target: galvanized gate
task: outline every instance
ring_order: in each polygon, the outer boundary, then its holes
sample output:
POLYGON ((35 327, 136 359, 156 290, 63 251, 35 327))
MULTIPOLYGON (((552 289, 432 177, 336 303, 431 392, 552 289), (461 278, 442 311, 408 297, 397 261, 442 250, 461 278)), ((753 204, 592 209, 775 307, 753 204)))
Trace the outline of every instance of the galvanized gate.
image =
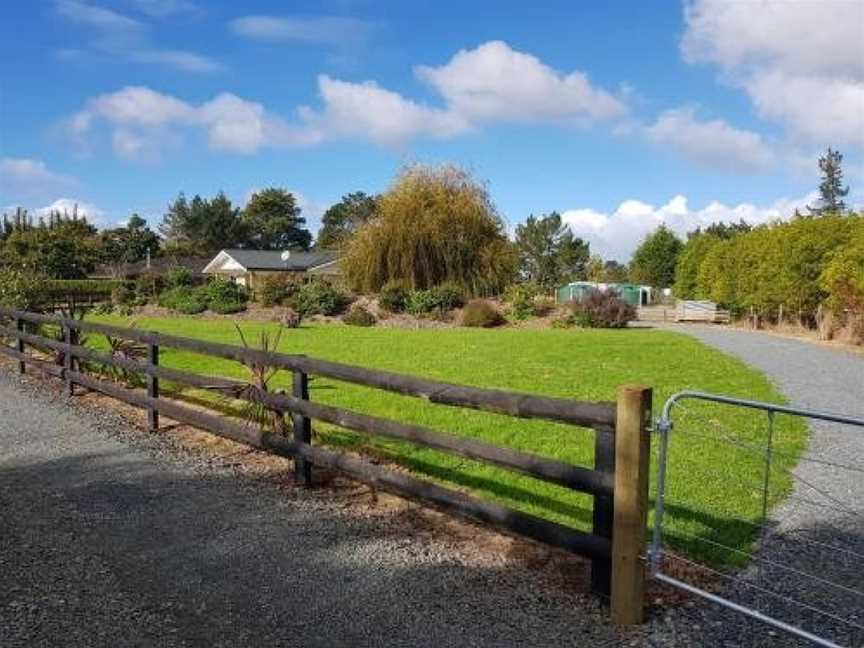
POLYGON ((864 448, 864 419, 700 392, 683 391, 671 396, 664 406, 655 431, 659 434, 653 538, 648 557, 653 578, 773 627, 797 638, 821 646, 864 646, 864 454, 853 453, 864 448), (689 461, 700 448, 724 459, 714 466, 689 461), (804 418, 814 426, 809 447, 805 447, 804 418), (711 480, 716 489, 704 489, 704 480, 711 480), (693 480, 699 480, 700 489, 692 489, 693 480))

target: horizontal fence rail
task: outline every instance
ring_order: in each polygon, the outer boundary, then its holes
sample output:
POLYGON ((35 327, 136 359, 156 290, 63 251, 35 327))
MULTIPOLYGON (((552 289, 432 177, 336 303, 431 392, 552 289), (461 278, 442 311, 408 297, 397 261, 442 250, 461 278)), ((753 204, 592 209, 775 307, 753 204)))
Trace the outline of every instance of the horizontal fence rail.
POLYGON ((240 443, 295 459, 295 475, 299 483, 310 484, 313 465, 338 470, 360 481, 423 501, 439 508, 592 559, 592 590, 613 599, 613 617, 626 624, 641 621, 642 605, 634 603, 633 592, 641 599, 642 549, 647 492, 647 426, 650 419, 650 389, 632 388, 629 394, 631 406, 622 410, 622 403, 586 402, 460 385, 296 355, 259 350, 74 319, 0 308, 0 319, 6 318, 7 325, 0 324, 0 336, 17 341, 14 348, 0 343, 0 352, 18 361, 22 373, 26 363, 65 381, 70 396, 76 384, 147 410, 149 428, 156 431, 160 414, 179 422, 202 428, 240 443), (593 530, 591 534, 422 480, 349 454, 311 445, 311 419, 368 435, 397 439, 505 468, 594 496, 593 530), (595 467, 587 468, 420 426, 313 402, 308 397, 309 374, 421 398, 436 404, 480 410, 522 418, 535 418, 592 428, 595 435, 595 467), (168 347, 240 362, 246 365, 292 371, 294 378, 293 394, 276 393, 239 380, 195 374, 159 365, 159 348, 168 347), (280 417, 290 412, 294 431, 289 437, 284 429, 268 432, 235 419, 183 405, 160 396, 160 380, 215 391, 237 399, 259 404, 280 417), (82 331, 138 342, 147 347, 146 362, 116 354, 101 352, 77 343, 82 331), (145 377, 146 390, 134 390, 83 372, 81 361, 117 368, 145 377), (55 362, 35 357, 25 351, 27 346, 56 352, 55 362), (35 325, 58 326, 62 335, 52 338, 37 334, 35 325), (631 610, 615 614, 616 578, 619 582, 618 599, 631 610), (618 437, 638 446, 644 439, 646 447, 622 448, 618 437), (615 552, 621 553, 623 568, 614 567, 615 552), (615 539, 617 528, 627 529, 615 539))

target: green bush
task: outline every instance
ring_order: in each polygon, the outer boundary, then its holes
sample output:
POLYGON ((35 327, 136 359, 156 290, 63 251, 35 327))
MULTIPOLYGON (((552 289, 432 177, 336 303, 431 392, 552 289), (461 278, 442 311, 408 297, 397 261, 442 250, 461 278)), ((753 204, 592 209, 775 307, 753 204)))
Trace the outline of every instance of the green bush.
POLYGON ((246 302, 234 301, 211 300, 208 305, 209 310, 219 314, 230 314, 245 311, 247 307, 246 302))
POLYGON ((165 281, 161 276, 153 272, 147 272, 140 275, 135 282, 135 290, 138 303, 146 303, 152 300, 157 300, 160 294, 165 288, 165 281))
POLYGON ((15 268, 0 268, 0 305, 21 310, 38 310, 46 296, 41 288, 42 282, 39 277, 15 268))
POLYGON ((430 290, 413 290, 408 293, 405 310, 411 314, 416 316, 420 316, 428 314, 435 310, 438 304, 435 294, 430 290))
POLYGON ((405 311, 407 304, 409 292, 404 282, 396 280, 391 280, 384 285, 381 290, 378 298, 379 306, 385 310, 393 313, 397 313, 405 311))
POLYGON ((343 322, 349 325, 355 326, 368 327, 376 325, 376 319, 372 313, 362 306, 358 304, 354 304, 343 318, 343 322))
POLYGON ((231 281, 219 278, 214 278, 206 284, 203 289, 208 303, 219 303, 223 304, 236 303, 241 303, 245 304, 249 298, 249 294, 245 287, 231 281))
POLYGON ((134 305, 138 302, 134 284, 124 282, 116 286, 111 293, 111 301, 112 305, 117 306, 121 305, 126 306, 134 305))
POLYGON ((537 295, 537 287, 533 284, 527 283, 511 284, 505 291, 504 296, 504 301, 509 306, 509 311, 513 317, 518 320, 524 320, 535 315, 535 299, 537 295))
POLYGON ((194 282, 192 274, 188 268, 181 266, 174 266, 166 273, 166 283, 169 288, 173 288, 183 286, 192 286, 194 282))
POLYGON ((469 327, 478 327, 489 328, 501 325, 505 321, 502 315, 493 304, 485 300, 477 299, 470 302, 466 305, 462 312, 462 326, 469 327))
POLYGON ((287 302, 297 291, 299 287, 296 282, 284 277, 270 276, 265 279, 261 288, 256 293, 259 302, 262 306, 269 307, 281 305, 287 302))
POLYGON ((342 312, 350 301, 349 297, 343 292, 325 280, 315 279, 301 286, 294 296, 290 298, 290 305, 303 317, 317 314, 330 316, 337 315, 342 312))
POLYGON ((207 303, 200 299, 198 295, 192 294, 188 298, 178 301, 175 309, 181 313, 186 314, 198 314, 205 311, 207 308, 207 303))
POLYGON ((454 282, 450 281, 441 284, 433 288, 432 292, 437 303, 436 306, 443 311, 448 311, 463 306, 465 302, 465 293, 462 287, 454 282))

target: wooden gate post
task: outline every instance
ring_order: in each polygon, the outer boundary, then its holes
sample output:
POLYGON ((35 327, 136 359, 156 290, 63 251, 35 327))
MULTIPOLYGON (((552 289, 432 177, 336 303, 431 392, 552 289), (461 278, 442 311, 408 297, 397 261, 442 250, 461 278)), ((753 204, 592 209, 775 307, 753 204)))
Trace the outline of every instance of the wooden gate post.
MULTIPOLYGON (((17 338, 17 351, 21 354, 25 354, 25 342, 21 338, 17 338)), ((25 323, 23 319, 19 317, 20 318, 16 318, 16 329, 20 332, 24 332, 25 328, 25 323)), ((23 359, 19 359, 18 364, 19 373, 23 375, 26 371, 26 364, 23 359)))
POLYGON ((652 388, 627 384, 618 388, 615 446, 614 518, 612 548, 611 618, 615 624, 630 625, 642 623, 644 615, 644 593, 646 536, 650 458, 650 438, 649 425, 651 420, 652 388))
POLYGON ((71 326, 66 325, 62 325, 64 336, 64 342, 66 346, 64 353, 64 374, 66 394, 68 398, 74 395, 74 384, 72 381, 71 374, 73 367, 73 361, 71 348, 73 340, 73 331, 71 326))
MULTIPOLYGON (((307 417, 295 412, 292 417, 294 440, 298 443, 311 444, 311 420, 307 417)), ((293 379, 292 395, 296 398, 309 401, 308 375, 300 370, 293 370, 293 379)), ((312 484, 311 465, 307 460, 295 455, 295 482, 307 486, 312 484)))
MULTIPOLYGON (((159 397, 159 379, 153 375, 147 375, 147 396, 155 399, 159 397)), ((157 409, 153 408, 148 408, 147 412, 148 416, 148 430, 151 432, 157 432, 159 427, 159 413, 157 409)), ((154 367, 159 365, 159 346, 154 343, 148 343, 148 364, 154 367)))

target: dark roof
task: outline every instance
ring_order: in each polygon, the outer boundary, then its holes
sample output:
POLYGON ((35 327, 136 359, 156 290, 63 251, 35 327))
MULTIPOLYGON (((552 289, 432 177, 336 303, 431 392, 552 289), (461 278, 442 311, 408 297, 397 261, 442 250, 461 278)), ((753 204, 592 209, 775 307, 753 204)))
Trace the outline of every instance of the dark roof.
POLYGON ((248 270, 294 270, 303 271, 336 260, 338 256, 337 252, 330 250, 313 251, 311 252, 291 251, 287 261, 282 259, 282 251, 269 251, 234 249, 222 250, 248 270))

